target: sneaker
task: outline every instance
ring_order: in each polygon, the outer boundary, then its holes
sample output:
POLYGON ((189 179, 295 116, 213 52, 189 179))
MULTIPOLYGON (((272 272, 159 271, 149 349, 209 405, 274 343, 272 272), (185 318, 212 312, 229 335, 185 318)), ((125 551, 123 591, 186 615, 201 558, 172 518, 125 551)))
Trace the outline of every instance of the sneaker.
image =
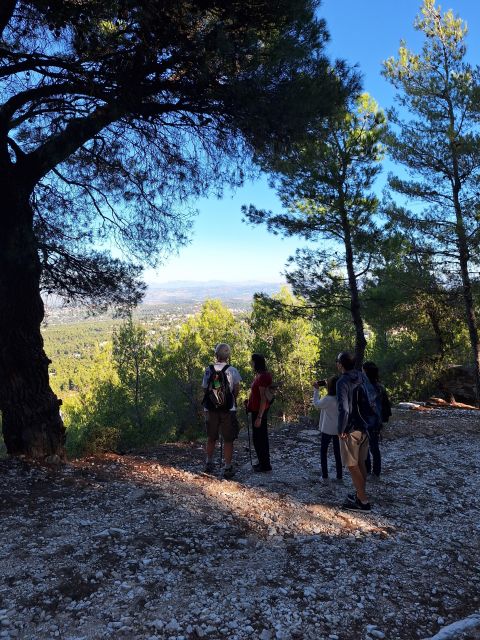
POLYGON ((364 511, 370 511, 371 507, 370 503, 363 503, 356 497, 353 502, 347 498, 347 499, 342 506, 343 509, 351 510, 364 511))
POLYGON ((225 479, 229 479, 233 478, 235 472, 234 471, 233 466, 228 467, 224 468, 223 474, 223 478, 225 479))
POLYGON ((208 462, 205 464, 204 471, 206 473, 212 473, 214 470, 214 463, 212 462, 208 462))
POLYGON ((355 502, 357 498, 357 496, 356 491, 355 493, 351 493, 347 494, 347 500, 351 502, 355 502))

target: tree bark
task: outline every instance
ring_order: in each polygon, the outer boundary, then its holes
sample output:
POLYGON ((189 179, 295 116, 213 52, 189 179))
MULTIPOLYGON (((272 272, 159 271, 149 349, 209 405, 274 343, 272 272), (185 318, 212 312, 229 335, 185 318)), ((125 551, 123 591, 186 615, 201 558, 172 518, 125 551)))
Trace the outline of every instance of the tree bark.
POLYGON ((445 343, 440 325, 440 320, 437 313, 427 302, 426 311, 428 316, 430 320, 431 325, 435 335, 435 339, 437 344, 437 348, 439 359, 443 360, 445 356, 445 343))
MULTIPOLYGON (((480 407, 480 343, 477 319, 476 317, 469 269, 470 255, 469 247, 460 197, 462 186, 456 145, 454 140, 451 136, 450 145, 453 171, 452 190, 456 221, 456 233, 464 303, 468 329, 473 358, 475 387, 476 405, 480 407)), ((448 96, 448 110, 450 122, 450 128, 452 132, 456 130, 455 115, 451 98, 448 96)), ((448 78, 450 72, 446 63, 445 68, 448 78)))
POLYGON ((364 325, 361 311, 361 307, 356 274, 350 228, 347 213, 342 214, 342 221, 344 240, 347 272, 350 295, 350 306, 352 321, 355 328, 355 364, 356 368, 361 369, 364 359, 366 344, 366 340, 364 332, 364 325))
POLYGON ((12 170, 3 170, 0 174, 0 192, 3 204, 1 215, 2 231, 0 238, 0 408, 2 415, 2 429, 5 443, 9 454, 44 460, 54 456, 65 459, 65 431, 59 409, 61 402, 50 388, 48 369, 50 362, 44 351, 40 328, 44 315, 44 308, 40 293, 40 281, 41 269, 33 229, 33 213, 30 203, 30 193, 26 192, 12 170))
POLYGON ((12 16, 16 6, 18 0, 2 0, 2 3, 0 7, 0 37, 1 37, 6 27, 12 16))

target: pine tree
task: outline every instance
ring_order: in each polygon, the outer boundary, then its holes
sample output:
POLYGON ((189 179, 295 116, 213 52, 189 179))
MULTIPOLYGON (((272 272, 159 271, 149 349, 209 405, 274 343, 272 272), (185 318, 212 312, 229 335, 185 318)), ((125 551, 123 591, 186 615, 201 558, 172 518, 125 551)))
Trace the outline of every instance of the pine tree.
POLYGON ((358 367, 362 364, 366 344, 359 283, 368 273, 376 247, 376 239, 380 232, 373 219, 378 207, 378 198, 369 191, 381 167, 382 147, 381 139, 385 129, 385 118, 373 99, 367 94, 351 98, 347 109, 340 114, 319 121, 307 140, 289 150, 288 155, 279 155, 269 167, 273 174, 273 182, 284 206, 284 212, 277 214, 259 210, 252 206, 244 211, 249 221, 258 224, 265 223, 270 231, 290 236, 298 236, 322 245, 297 251, 289 262, 297 268, 287 273, 287 279, 293 286, 294 291, 319 308, 347 308, 355 328, 355 352, 358 367))
POLYGON ((9 453, 41 458, 64 455, 64 431, 57 398, 49 386, 48 365, 40 329, 45 310, 39 290, 58 291, 69 299, 82 299, 94 304, 124 303, 131 306, 141 298, 140 266, 147 261, 155 262, 161 251, 185 242, 190 199, 240 184, 255 153, 264 155, 298 137, 315 113, 330 113, 339 103, 343 90, 322 49, 327 36, 324 21, 315 18, 316 0, 259 0, 190 2, 182 0, 3 0, 0 4, 0 186, 2 209, 0 216, 0 406, 4 438, 9 453), (124 263, 99 249, 115 241, 130 258, 124 263))
POLYGON ((462 291, 466 323, 468 328, 475 373, 477 398, 480 402, 480 344, 473 283, 478 278, 480 229, 478 187, 480 176, 480 134, 478 129, 480 84, 480 69, 466 62, 466 24, 449 10, 442 15, 434 0, 425 0, 414 26, 426 37, 420 54, 413 53, 402 41, 398 57, 386 60, 383 73, 399 91, 396 101, 402 110, 388 115, 393 127, 388 138, 391 157, 406 168, 407 177, 390 176, 389 182, 392 189, 406 199, 405 207, 390 203, 387 208, 393 223, 414 234, 417 246, 433 259, 437 272, 446 284, 454 289, 460 287, 462 291))

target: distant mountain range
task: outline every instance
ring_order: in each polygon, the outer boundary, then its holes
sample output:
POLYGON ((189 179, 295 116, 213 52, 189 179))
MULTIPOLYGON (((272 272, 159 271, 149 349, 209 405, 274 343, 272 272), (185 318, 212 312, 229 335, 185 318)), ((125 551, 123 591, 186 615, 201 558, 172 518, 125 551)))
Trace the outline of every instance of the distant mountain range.
MULTIPOLYGON (((137 310, 138 314, 143 312, 149 315, 155 312, 155 308, 162 313, 170 307, 182 307, 183 312, 190 312, 198 308, 207 299, 219 299, 228 307, 234 309, 248 309, 253 299, 253 295, 260 292, 270 295, 278 292, 285 283, 280 282, 276 283, 256 281, 235 282, 215 281, 175 281, 164 283, 150 283, 143 301, 137 310)), ((70 321, 83 319, 86 314, 85 309, 74 304, 66 305, 57 295, 44 296, 44 301, 47 309, 50 323, 60 319, 70 321)), ((108 317, 111 314, 101 314, 95 318, 108 317)))
POLYGON ((167 303, 178 303, 183 304, 191 302, 195 303, 202 302, 209 298, 215 298, 230 303, 237 301, 245 303, 250 301, 255 293, 262 292, 270 295, 279 291, 285 283, 267 283, 259 281, 231 282, 213 280, 211 281, 176 281, 164 283, 153 283, 149 284, 143 303, 147 305, 167 303))

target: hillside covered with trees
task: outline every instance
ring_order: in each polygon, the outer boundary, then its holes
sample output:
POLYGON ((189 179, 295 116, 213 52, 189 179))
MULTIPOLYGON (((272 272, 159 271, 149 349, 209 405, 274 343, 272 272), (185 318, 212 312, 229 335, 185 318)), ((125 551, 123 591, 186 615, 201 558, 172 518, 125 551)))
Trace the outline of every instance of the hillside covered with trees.
POLYGON ((424 42, 418 53, 402 42, 397 56, 385 60, 382 73, 397 91, 396 108, 384 111, 362 88, 359 71, 324 55, 328 32, 316 1, 286 0, 279 3, 158 3, 154 0, 85 3, 30 0, 8 0, 0 11, 1 58, 0 165, 5 206, 0 246, 0 408, 7 452, 38 458, 65 456, 65 420, 72 435, 93 430, 89 440, 111 442, 122 432, 128 442, 155 434, 175 438, 196 432, 201 418, 199 379, 216 341, 229 340, 246 381, 251 350, 264 352, 283 390, 276 411, 285 419, 308 413, 311 379, 328 373, 336 350, 354 349, 358 367, 366 357, 375 358, 393 398, 418 397, 436 386, 439 373, 455 363, 472 369, 472 402, 480 400, 480 346, 478 332, 480 241, 478 183, 480 178, 479 69, 466 57, 467 24, 450 10, 443 13, 433 0, 425 0, 414 25, 424 42), (64 330, 55 340, 53 328, 42 333, 43 294, 51 293, 94 310, 113 309, 128 316, 145 293, 141 270, 187 242, 194 200, 239 185, 260 170, 267 176, 282 205, 279 211, 265 210, 253 203, 244 207, 245 222, 306 242, 288 261, 286 276, 293 293, 256 297, 251 312, 236 317, 212 300, 178 328, 116 323, 113 336, 92 324, 64 330), (376 181, 387 158, 394 168, 383 194, 379 194, 376 181), (66 372, 61 342, 68 342, 73 359, 66 372))
MULTIPOLYGON (((434 0, 420 0, 412 34, 402 19, 413 1, 229 0, 0 0, 0 491, 0 640, 413 640, 480 640, 479 490, 480 436, 480 45, 469 48, 468 18, 434 0), (171 268, 178 292, 146 287, 153 275, 171 268), (374 77, 390 89, 389 99, 366 91, 369 59, 375 61, 374 77), (206 415, 201 378, 217 356, 211 371, 206 415), (347 25, 336 59, 329 53, 340 27, 347 25), (337 15, 337 32, 328 30, 337 15)), ((467 10, 480 23, 480 8, 468 0, 451 0, 467 10)))
MULTIPOLYGON (((312 309, 303 299, 296 297, 286 288, 266 300, 260 296, 254 300, 251 310, 233 313, 221 300, 209 300, 195 313, 187 317, 167 313, 150 318, 140 311, 128 320, 86 320, 79 324, 49 324, 44 329, 45 346, 52 358, 51 376, 52 388, 63 401, 62 411, 67 430, 67 450, 73 454, 105 450, 120 451, 165 441, 192 439, 203 435, 204 425, 201 382, 205 368, 213 359, 213 347, 225 339, 232 347, 232 361, 243 377, 242 402, 253 378, 250 362, 251 352, 264 353, 275 380, 280 384, 280 392, 272 408, 271 420, 275 424, 294 421, 300 416, 312 416, 312 381, 334 375, 336 353, 355 344, 355 331, 347 308, 334 313, 320 309, 312 309)), ((379 363, 382 379, 394 401, 420 399, 439 392, 438 384, 441 371, 451 365, 468 360, 469 345, 467 332, 453 331, 447 317, 442 317, 440 342, 427 307, 422 310, 415 299, 409 303, 393 298, 389 313, 379 318, 375 303, 366 308, 365 323, 367 338, 365 357, 379 363), (407 327, 406 317, 415 318, 407 327)), ((245 424, 245 418, 240 411, 241 422, 245 424)))

